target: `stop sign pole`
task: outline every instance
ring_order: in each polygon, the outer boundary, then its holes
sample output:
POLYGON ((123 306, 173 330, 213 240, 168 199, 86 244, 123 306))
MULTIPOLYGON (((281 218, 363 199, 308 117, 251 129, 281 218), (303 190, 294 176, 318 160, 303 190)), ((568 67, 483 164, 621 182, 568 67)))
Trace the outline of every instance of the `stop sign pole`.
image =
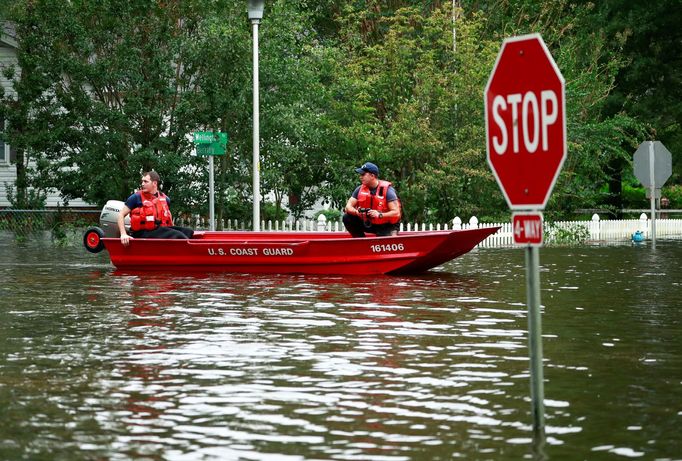
MULTIPOLYGON (((541 211, 545 208, 566 156, 565 81, 540 35, 530 34, 504 40, 484 93, 487 146, 487 160, 511 210, 520 213, 524 222, 533 223, 534 235, 541 230, 541 211)), ((526 245, 526 282, 529 330, 529 346, 533 429, 538 440, 544 441, 544 393, 542 359, 539 259, 539 244, 528 238, 522 242, 526 245)))
POLYGON ((672 173, 672 155, 664 145, 659 141, 646 141, 641 143, 633 157, 634 169, 635 176, 637 177, 645 188, 649 189, 650 196, 651 216, 651 228, 652 248, 655 249, 656 245, 656 199, 660 197, 660 190, 672 173))

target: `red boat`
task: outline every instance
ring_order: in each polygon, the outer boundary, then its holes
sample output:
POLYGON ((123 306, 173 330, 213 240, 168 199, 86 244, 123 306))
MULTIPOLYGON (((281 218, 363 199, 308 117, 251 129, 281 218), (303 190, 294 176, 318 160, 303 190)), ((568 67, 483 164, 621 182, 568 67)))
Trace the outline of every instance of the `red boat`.
POLYGON ((89 251, 96 252, 106 248, 114 266, 121 270, 191 270, 253 273, 353 274, 357 275, 380 274, 411 274, 424 272, 468 252, 487 237, 498 231, 499 227, 487 227, 476 229, 421 232, 403 232, 396 236, 353 238, 347 233, 319 232, 225 232, 197 231, 191 240, 133 239, 127 247, 123 246, 118 238, 106 238, 100 228, 92 228, 85 233, 84 244, 89 251))

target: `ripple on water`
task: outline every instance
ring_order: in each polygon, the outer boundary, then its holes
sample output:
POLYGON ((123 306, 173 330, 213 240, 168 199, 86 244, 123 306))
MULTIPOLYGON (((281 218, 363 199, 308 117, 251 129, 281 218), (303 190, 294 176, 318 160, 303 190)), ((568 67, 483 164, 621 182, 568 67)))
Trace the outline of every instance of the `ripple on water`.
MULTIPOLYGON (((448 270, 419 277, 376 278, 290 276, 123 274, 77 262, 58 272, 56 264, 0 267, 3 294, 11 294, 9 305, 0 311, 2 345, 0 395, 9 423, 21 429, 11 453, 69 450, 107 459, 145 459, 155 456, 167 459, 442 459, 458 456, 471 459, 519 459, 530 453, 531 438, 526 318, 523 267, 515 253, 479 251, 448 266, 448 270), (69 442, 55 437, 66 432, 69 442)), ((659 295, 657 304, 643 304, 622 293, 624 286, 641 284, 634 268, 622 267, 620 249, 598 249, 599 265, 590 251, 582 251, 568 263, 548 249, 543 251, 547 292, 543 290, 547 431, 547 446, 589 458, 591 452, 607 452, 620 457, 648 457, 654 417, 680 412, 664 395, 675 395, 665 380, 651 378, 672 375, 679 351, 679 322, 669 316, 674 303, 659 295), (616 271, 603 270, 611 251, 616 253, 616 271), (616 291, 603 296, 604 287, 613 287, 616 291)), ((657 442, 660 458, 674 445, 657 442)), ((673 429, 663 425, 661 431, 673 440, 673 429)), ((649 273, 672 273, 668 262, 665 270, 651 269, 649 273)))

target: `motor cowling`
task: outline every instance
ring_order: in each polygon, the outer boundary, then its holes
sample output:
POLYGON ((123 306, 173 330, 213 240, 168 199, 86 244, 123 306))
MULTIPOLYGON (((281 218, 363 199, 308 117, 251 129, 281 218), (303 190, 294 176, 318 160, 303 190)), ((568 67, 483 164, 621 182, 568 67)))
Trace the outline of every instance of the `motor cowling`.
MULTIPOLYGON (((121 236, 118 228, 118 219, 120 212, 124 206, 124 202, 116 200, 109 200, 104 206, 101 212, 99 221, 101 229, 102 229, 106 238, 117 238, 121 236)), ((130 232, 130 215, 127 215, 124 222, 127 232, 130 232)))

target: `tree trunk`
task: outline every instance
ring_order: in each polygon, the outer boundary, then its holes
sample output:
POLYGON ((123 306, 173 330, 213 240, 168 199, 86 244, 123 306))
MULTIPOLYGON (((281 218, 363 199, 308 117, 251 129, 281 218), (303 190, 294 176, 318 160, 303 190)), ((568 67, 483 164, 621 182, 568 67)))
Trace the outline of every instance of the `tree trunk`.
POLYGON ((25 151, 22 149, 17 149, 16 152, 16 195, 15 199, 17 208, 22 209, 27 209, 30 205, 28 202, 28 177, 25 159, 25 151))
POLYGON ((622 195, 622 172, 626 162, 619 158, 615 158, 610 161, 607 167, 607 173, 609 178, 608 183, 609 195, 608 193, 607 204, 613 208, 616 215, 616 219, 622 219, 622 211, 623 206, 622 195))

